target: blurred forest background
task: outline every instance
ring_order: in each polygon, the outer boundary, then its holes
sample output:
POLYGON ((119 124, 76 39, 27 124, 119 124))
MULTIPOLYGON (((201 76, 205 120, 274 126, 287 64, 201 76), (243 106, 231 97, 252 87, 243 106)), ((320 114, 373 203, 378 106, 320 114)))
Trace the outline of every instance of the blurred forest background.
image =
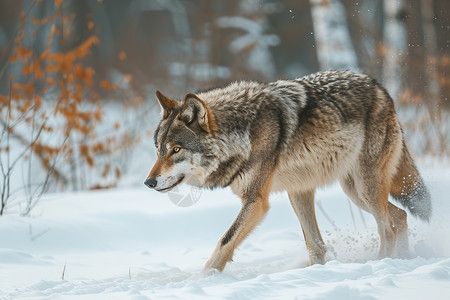
POLYGON ((13 208, 27 215, 46 190, 74 190, 114 187, 128 174, 133 173, 131 160, 139 160, 138 165, 149 162, 146 172, 150 169, 154 153, 150 138, 159 119, 159 109, 154 96, 155 88, 179 100, 187 92, 219 86, 241 79, 267 81, 283 78, 294 78, 327 69, 346 69, 371 75, 384 85, 393 97, 409 143, 416 157, 420 155, 448 156, 450 137, 450 77, 450 0, 129 0, 1 0, 0 5, 0 118, 1 214, 13 208))

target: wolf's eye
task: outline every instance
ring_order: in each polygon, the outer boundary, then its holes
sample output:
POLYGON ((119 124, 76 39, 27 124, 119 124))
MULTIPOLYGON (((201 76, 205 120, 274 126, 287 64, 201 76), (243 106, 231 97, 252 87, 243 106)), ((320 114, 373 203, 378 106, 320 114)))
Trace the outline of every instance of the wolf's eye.
POLYGON ((174 153, 178 153, 181 149, 180 147, 174 147, 173 150, 174 153))

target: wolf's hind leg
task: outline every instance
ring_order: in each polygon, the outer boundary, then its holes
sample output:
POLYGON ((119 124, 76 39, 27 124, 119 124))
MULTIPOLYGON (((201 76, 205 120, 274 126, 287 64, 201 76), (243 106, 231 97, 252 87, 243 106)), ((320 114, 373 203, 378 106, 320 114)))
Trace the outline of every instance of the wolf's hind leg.
POLYGON ((388 202, 388 194, 386 190, 387 183, 378 183, 372 178, 376 178, 374 174, 359 176, 352 176, 349 174, 339 181, 343 190, 352 201, 360 208, 372 214, 377 222, 380 241, 379 258, 390 257, 394 254, 397 244, 398 232, 400 232, 400 237, 401 243, 407 247, 406 222, 406 216, 405 212, 388 202))
POLYGON ((317 224, 314 205, 314 190, 303 192, 287 192, 292 206, 301 224, 305 240, 309 255, 310 264, 323 264, 325 261, 325 257, 326 249, 317 224))
POLYGON ((405 211, 401 209, 389 202, 388 206, 388 210, 396 230, 396 251, 395 255, 401 258, 409 258, 409 247, 407 229, 407 215, 405 211))
POLYGON ((373 174, 366 174, 359 172, 360 176, 352 176, 348 175, 345 179, 339 181, 344 191, 357 206, 373 215, 377 223, 380 240, 379 258, 392 257, 396 246, 397 232, 396 222, 392 219, 399 220, 398 224, 400 225, 402 217, 400 216, 401 212, 394 210, 388 200, 387 184, 382 179, 378 178, 373 174))

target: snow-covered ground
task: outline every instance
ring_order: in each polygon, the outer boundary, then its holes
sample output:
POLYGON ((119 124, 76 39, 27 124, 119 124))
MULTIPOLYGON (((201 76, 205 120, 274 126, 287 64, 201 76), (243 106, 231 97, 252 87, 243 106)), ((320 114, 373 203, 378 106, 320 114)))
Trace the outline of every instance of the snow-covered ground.
MULTIPOLYGON (((429 225, 409 216, 411 259, 377 259, 378 237, 374 220, 370 215, 361 212, 349 201, 337 185, 318 191, 316 207, 319 225, 329 249, 327 264, 307 266, 307 254, 300 226, 285 194, 271 195, 271 209, 263 223, 236 251, 233 262, 228 264, 223 273, 202 274, 202 268, 220 237, 232 222, 240 207, 240 201, 230 190, 202 191, 198 202, 188 207, 175 206, 166 194, 159 194, 140 185, 118 188, 113 190, 45 195, 30 217, 20 217, 12 211, 0 218, 0 299, 173 299, 203 299, 207 298, 256 299, 450 299, 450 163, 433 159, 420 162, 423 176, 433 194, 434 214, 429 225)), ((185 194, 192 190, 184 185, 179 193, 185 194)), ((141 181, 148 170, 143 170, 141 181)))

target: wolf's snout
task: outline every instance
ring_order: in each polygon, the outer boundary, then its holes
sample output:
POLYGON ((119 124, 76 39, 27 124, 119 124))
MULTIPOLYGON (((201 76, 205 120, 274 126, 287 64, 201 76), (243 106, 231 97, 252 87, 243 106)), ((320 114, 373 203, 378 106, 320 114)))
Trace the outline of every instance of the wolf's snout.
POLYGON ((157 184, 157 181, 155 177, 150 177, 146 179, 144 183, 147 187, 151 188, 155 188, 157 184))

